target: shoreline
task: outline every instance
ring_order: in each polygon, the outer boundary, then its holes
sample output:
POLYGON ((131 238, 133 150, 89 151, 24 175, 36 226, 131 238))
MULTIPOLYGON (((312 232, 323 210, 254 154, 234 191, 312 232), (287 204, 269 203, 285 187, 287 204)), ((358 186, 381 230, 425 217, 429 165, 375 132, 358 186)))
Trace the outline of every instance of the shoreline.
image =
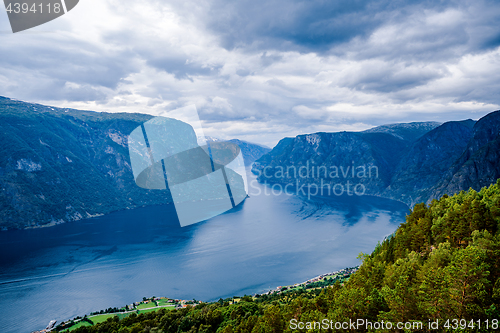
MULTIPOLYGON (((324 281, 326 280, 326 278, 338 276, 338 275, 343 273, 345 276, 349 276, 355 273, 359 269, 359 266, 344 268, 337 271, 322 274, 312 278, 300 283, 296 283, 291 285, 279 286, 274 289, 272 289, 265 293, 259 295, 269 294, 268 295, 276 292, 280 292, 284 291, 288 289, 299 287, 305 287, 309 284, 324 281), (288 288, 284 290, 283 288, 288 288)), ((258 294, 257 293, 252 295, 254 296, 258 294)))
MULTIPOLYGON (((154 297, 145 298, 141 301, 131 303, 119 308, 109 308, 105 311, 113 311, 105 313, 103 309, 98 312, 90 312, 82 317, 78 316, 64 321, 57 325, 61 331, 66 330, 83 321, 88 322, 89 319, 99 317, 111 318, 123 314, 127 315, 134 313, 139 314, 144 312, 155 311, 166 308, 177 309, 184 308, 188 306, 196 306, 203 303, 216 303, 220 301, 215 300, 206 302, 191 300, 175 299, 167 297, 154 297), (156 306, 139 308, 140 305, 152 303, 153 301, 156 306), (159 305, 161 301, 171 303, 167 305, 159 305), (63 324, 71 326, 65 328, 59 326, 63 324)), ((327 281, 327 278, 337 277, 341 274, 343 279, 347 279, 359 269, 359 265, 354 267, 345 268, 332 272, 321 274, 302 282, 284 286, 279 286, 264 293, 255 293, 251 295, 254 300, 264 295, 273 295, 288 292, 294 288, 315 289, 328 287, 328 285, 321 287, 307 288, 307 285, 327 281)), ((244 296, 233 296, 229 302, 230 305, 240 302, 244 296)), ((32 333, 44 333, 49 331, 40 330, 32 333)), ((224 299, 228 300, 229 298, 224 299)))
POLYGON ((163 204, 156 204, 137 207, 132 207, 134 208, 129 207, 122 209, 112 211, 107 213, 103 213, 89 214, 89 216, 83 218, 67 221, 64 220, 52 221, 45 224, 29 226, 24 227, 20 228, 13 228, 7 229, 4 227, 0 227, 0 232, 19 231, 32 230, 44 228, 48 228, 56 226, 63 224, 78 222, 86 220, 95 219, 93 218, 99 217, 106 216, 114 213, 137 209, 162 206, 170 205, 173 203, 167 203, 163 204))
MULTIPOLYGON (((167 203, 163 204, 156 204, 137 207, 132 208, 128 207, 124 209, 117 210, 106 213, 98 213, 82 218, 74 220, 68 221, 61 220, 48 222, 48 223, 40 225, 27 226, 22 228, 12 228, 0 227, 0 232, 2 232, 32 230, 57 226, 63 224, 77 222, 85 220, 89 220, 98 217, 106 216, 114 213, 144 208, 170 205, 173 203, 167 203)), ((378 195, 368 194, 363 195, 358 197, 369 197, 386 200, 389 200, 403 204, 410 210, 413 209, 408 204, 400 200, 395 199, 378 195)), ((239 204, 236 207, 245 202, 249 198, 251 198, 248 193, 244 200, 239 204)), ((330 198, 333 196, 322 196, 318 195, 315 197, 322 198, 330 198)), ((337 197, 343 197, 342 195, 337 197)))
MULTIPOLYGON (((27 226, 22 228, 14 228, 8 229, 4 227, 0 227, 0 232, 17 231, 32 230, 44 228, 48 228, 63 224, 83 221, 92 219, 98 217, 107 216, 114 213, 127 211, 128 210, 132 210, 151 207, 165 206, 173 204, 172 202, 162 204, 156 204, 137 207, 132 208, 128 207, 124 209, 117 210, 106 213, 89 214, 86 217, 68 221, 61 220, 48 222, 48 223, 40 225, 27 226)), ((247 194, 243 201, 236 205, 233 209, 237 207, 246 201, 246 200, 251 197, 247 194)), ((194 224, 205 221, 207 220, 203 220, 192 224, 194 224)), ((218 198, 213 201, 219 200, 218 198)))

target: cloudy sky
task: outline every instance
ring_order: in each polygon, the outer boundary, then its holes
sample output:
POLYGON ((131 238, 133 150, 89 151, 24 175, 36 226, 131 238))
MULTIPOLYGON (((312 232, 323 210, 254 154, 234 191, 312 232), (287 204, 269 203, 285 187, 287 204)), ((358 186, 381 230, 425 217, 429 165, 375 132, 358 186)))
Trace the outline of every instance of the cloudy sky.
POLYGON ((235 137, 272 146, 282 137, 321 131, 360 130, 387 123, 432 120, 441 121, 477 118, 500 108, 500 5, 498 1, 473 0, 469 1, 327 0, 320 1, 266 0, 239 1, 223 0, 170 1, 166 0, 80 0, 79 4, 66 15, 46 24, 20 33, 12 34, 5 9, 0 8, 0 95, 31 102, 90 110, 114 112, 137 112, 155 114, 193 104, 197 107, 207 135, 229 138, 235 137))

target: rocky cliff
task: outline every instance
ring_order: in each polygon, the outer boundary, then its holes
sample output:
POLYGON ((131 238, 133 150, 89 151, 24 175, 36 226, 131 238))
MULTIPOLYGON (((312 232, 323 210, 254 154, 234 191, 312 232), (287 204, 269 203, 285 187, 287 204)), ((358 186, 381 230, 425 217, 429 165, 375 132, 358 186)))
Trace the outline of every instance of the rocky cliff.
POLYGON ((477 190, 494 182, 500 178, 500 111, 495 111, 478 120, 472 130, 472 135, 465 148, 459 157, 443 175, 441 179, 436 186, 434 186, 429 196, 430 199, 438 198, 447 193, 454 193, 471 188, 477 190))
POLYGON ((383 125, 363 132, 318 133, 283 139, 271 152, 263 156, 255 162, 252 170, 261 182, 313 186, 326 189, 337 189, 336 193, 345 193, 349 185, 352 194, 356 185, 359 193, 390 198, 401 201, 411 206, 419 202, 428 202, 446 193, 451 194, 471 188, 479 189, 496 181, 500 176, 500 110, 487 115, 476 122, 472 120, 454 121, 441 124, 434 122, 383 125), (301 167, 302 173, 296 173, 301 167), (306 174, 306 170, 313 171, 306 174))

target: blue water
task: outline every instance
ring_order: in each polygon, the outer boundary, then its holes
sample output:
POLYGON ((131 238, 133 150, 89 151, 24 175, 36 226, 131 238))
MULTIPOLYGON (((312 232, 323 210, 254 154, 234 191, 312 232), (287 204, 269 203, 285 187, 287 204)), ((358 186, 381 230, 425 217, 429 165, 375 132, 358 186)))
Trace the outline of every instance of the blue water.
POLYGON ((108 307, 119 307, 152 296, 210 301, 232 296, 262 292, 278 286, 301 282, 317 275, 360 264, 356 258, 360 252, 371 252, 377 243, 396 229, 408 212, 408 207, 398 202, 372 197, 301 198, 297 196, 254 194, 250 188, 250 198, 233 210, 204 222, 181 228, 172 205, 158 206, 118 212, 105 216, 41 229, 0 232, 0 332, 27 332, 43 328, 53 319, 61 321, 108 307))

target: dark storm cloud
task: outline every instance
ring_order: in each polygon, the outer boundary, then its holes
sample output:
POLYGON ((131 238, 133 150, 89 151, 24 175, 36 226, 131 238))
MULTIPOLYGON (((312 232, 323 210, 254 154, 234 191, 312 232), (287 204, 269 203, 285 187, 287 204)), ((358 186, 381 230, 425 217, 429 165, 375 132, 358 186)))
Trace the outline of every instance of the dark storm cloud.
POLYGON ((482 48, 485 49, 492 49, 497 47, 500 46, 500 32, 499 34, 495 36, 491 36, 484 41, 482 45, 482 48))
POLYGON ((238 48, 309 52, 327 52, 333 50, 338 54, 345 54, 354 51, 362 57, 368 58, 384 53, 392 57, 413 56, 431 59, 439 53, 446 57, 457 55, 458 51, 449 49, 465 45, 468 51, 488 49, 500 45, 500 37, 498 29, 491 29, 500 19, 498 1, 436 1, 344 0, 338 1, 310 0, 304 1, 282 0, 273 1, 259 0, 232 1, 228 0, 215 0, 210 2, 210 12, 204 19, 208 28, 215 32, 220 38, 222 46, 228 49, 238 48), (404 36, 408 27, 416 30, 413 34, 391 44, 392 47, 375 50, 364 44, 375 31, 386 25, 399 25, 402 30, 398 32, 404 36), (433 12, 441 13, 454 8, 465 15, 441 26, 437 24, 429 26, 424 22, 415 21, 418 14, 425 16, 433 12), (337 47, 356 40, 360 43, 351 47, 337 47))
POLYGON ((366 38, 377 28, 391 20, 404 20, 406 11, 414 11, 416 7, 444 8, 448 2, 444 1, 439 3, 422 1, 409 2, 384 0, 380 1, 354 0, 329 1, 321 0, 294 1, 286 0, 271 1, 261 0, 232 1, 224 0, 216 0, 211 3, 211 10, 206 19, 209 27, 215 31, 221 36, 223 45, 228 48, 257 45, 263 48, 269 48, 324 51, 337 44, 345 43, 356 37, 366 38))
POLYGON ((351 73, 348 72, 340 79, 339 84, 342 86, 352 88, 361 91, 386 93, 409 89, 426 84, 432 80, 439 78, 446 74, 446 70, 440 66, 432 67, 419 66, 413 67, 404 67, 404 65, 398 65, 379 62, 373 62, 360 66, 362 67, 351 73))
MULTIPOLYGON (((105 99, 105 94, 99 89, 116 89, 121 79, 134 72, 138 69, 128 51, 112 52, 106 51, 90 43, 68 39, 62 40, 40 41, 35 34, 22 36, 25 43, 14 44, 16 36, 3 36, 4 43, 0 43, 0 68, 7 72, 17 76, 4 94, 12 93, 16 97, 27 96, 31 99, 42 100, 95 101, 105 99)), ((58 37, 54 35, 49 37, 58 37)))
POLYGON ((297 50, 304 49, 325 50, 336 44, 346 42, 357 36, 366 36, 384 21, 386 15, 379 15, 381 8, 388 8, 390 1, 375 2, 365 1, 292 1, 285 0, 273 1, 235 1, 216 0, 211 3, 211 10, 207 18, 208 26, 220 35, 224 47, 230 48, 254 45, 263 48, 293 49, 297 50))

